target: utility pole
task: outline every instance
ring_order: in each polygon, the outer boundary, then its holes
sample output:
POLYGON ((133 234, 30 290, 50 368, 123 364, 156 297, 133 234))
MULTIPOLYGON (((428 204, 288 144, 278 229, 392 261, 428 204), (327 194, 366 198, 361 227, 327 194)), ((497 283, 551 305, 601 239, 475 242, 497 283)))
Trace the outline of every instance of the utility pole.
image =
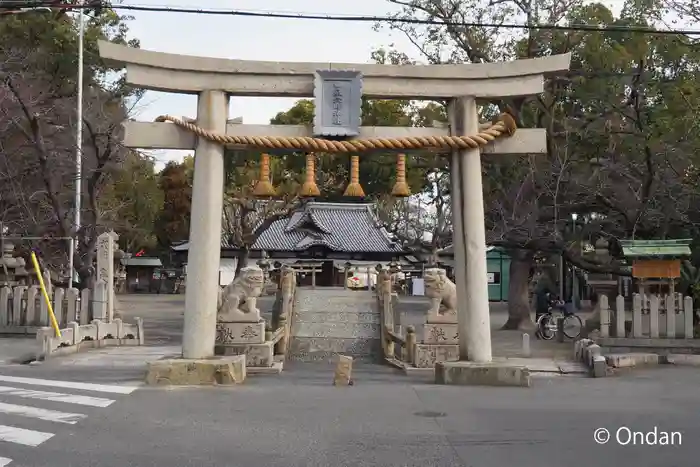
POLYGON ((82 183, 82 154, 83 106, 84 40, 84 17, 83 10, 84 0, 80 0, 78 11, 79 32, 78 49, 77 114, 75 169, 76 173, 75 186, 75 230, 70 240, 68 274, 69 272, 68 284, 68 288, 72 288, 74 275, 74 258, 78 245, 78 235, 81 225, 81 205, 82 183))

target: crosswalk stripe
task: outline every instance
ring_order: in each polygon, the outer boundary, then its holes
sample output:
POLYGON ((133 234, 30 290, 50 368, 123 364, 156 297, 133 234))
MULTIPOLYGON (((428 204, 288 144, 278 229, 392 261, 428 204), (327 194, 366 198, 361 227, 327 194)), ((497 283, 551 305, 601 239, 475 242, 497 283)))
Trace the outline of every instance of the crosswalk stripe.
POLYGON ((26 398, 73 404, 96 407, 107 407, 116 401, 110 399, 80 395, 76 395, 53 392, 32 390, 5 386, 0 386, 0 394, 26 398))
POLYGON ((15 415, 55 422, 59 423, 74 424, 87 417, 85 414, 69 413, 35 407, 11 404, 4 403, 0 402, 0 413, 15 415))
POLYGON ((138 386, 127 386, 107 385, 55 380, 49 380, 34 378, 16 377, 12 376, 0 375, 0 381, 2 382, 53 387, 74 389, 99 392, 103 392, 121 394, 130 394, 138 388, 138 386))
POLYGON ((0 441, 11 442, 24 445, 36 447, 54 436, 54 434, 24 429, 8 426, 0 425, 0 441))
POLYGON ((8 465, 8 464, 12 462, 12 459, 1 457, 0 458, 0 467, 4 467, 8 465))

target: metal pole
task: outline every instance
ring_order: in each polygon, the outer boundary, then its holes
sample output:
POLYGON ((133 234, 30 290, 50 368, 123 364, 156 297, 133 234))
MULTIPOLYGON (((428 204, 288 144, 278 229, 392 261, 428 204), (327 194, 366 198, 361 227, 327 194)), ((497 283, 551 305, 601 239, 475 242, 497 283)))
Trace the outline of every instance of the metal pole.
MULTIPOLYGON (((578 310, 578 283, 576 269, 575 265, 572 264, 571 271, 572 269, 572 305, 574 310, 578 310)), ((576 242, 576 226, 577 214, 572 214, 572 227, 574 239, 576 242)))
MULTIPOLYGON (((74 257, 77 247, 77 236, 81 226, 82 161, 83 98, 84 46, 84 19, 83 8, 78 9, 79 27, 78 56, 77 113, 75 166, 76 171, 75 190, 75 229, 74 236, 71 237, 69 254, 69 264, 68 268, 69 272, 68 287, 72 289, 73 283, 74 257)), ((80 6, 82 7, 84 0, 80 0, 80 6)))

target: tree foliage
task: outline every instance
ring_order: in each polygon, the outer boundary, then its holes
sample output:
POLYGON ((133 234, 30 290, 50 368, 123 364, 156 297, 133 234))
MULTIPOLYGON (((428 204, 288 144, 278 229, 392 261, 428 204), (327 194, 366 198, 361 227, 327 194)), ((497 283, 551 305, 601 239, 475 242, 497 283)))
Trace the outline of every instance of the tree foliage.
POLYGON ((154 228, 163 208, 164 193, 160 188, 154 162, 138 153, 133 151, 127 153, 124 163, 111 174, 111 183, 106 186, 103 193, 98 201, 98 205, 107 223, 120 235, 119 242, 122 249, 128 252, 134 252, 144 249, 154 249, 157 245, 157 236, 154 228))
POLYGON ((160 246, 167 249, 174 244, 188 240, 191 213, 192 193, 192 180, 191 171, 188 167, 188 162, 179 163, 170 161, 158 175, 158 185, 163 200, 162 209, 157 216, 155 224, 156 237, 160 246))

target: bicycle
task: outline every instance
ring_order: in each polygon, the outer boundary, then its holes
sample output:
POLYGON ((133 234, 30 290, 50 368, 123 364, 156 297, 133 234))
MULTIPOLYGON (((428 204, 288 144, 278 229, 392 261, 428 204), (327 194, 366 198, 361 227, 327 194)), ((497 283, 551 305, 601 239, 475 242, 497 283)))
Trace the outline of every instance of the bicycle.
POLYGON ((537 328, 536 332, 536 336, 543 340, 552 340, 556 335, 558 329, 557 322, 559 317, 563 316, 563 332, 565 336, 571 339, 576 339, 581 333, 583 326, 582 320, 574 313, 566 309, 563 302, 559 301, 555 301, 550 304, 548 311, 537 318, 536 324, 537 328))

